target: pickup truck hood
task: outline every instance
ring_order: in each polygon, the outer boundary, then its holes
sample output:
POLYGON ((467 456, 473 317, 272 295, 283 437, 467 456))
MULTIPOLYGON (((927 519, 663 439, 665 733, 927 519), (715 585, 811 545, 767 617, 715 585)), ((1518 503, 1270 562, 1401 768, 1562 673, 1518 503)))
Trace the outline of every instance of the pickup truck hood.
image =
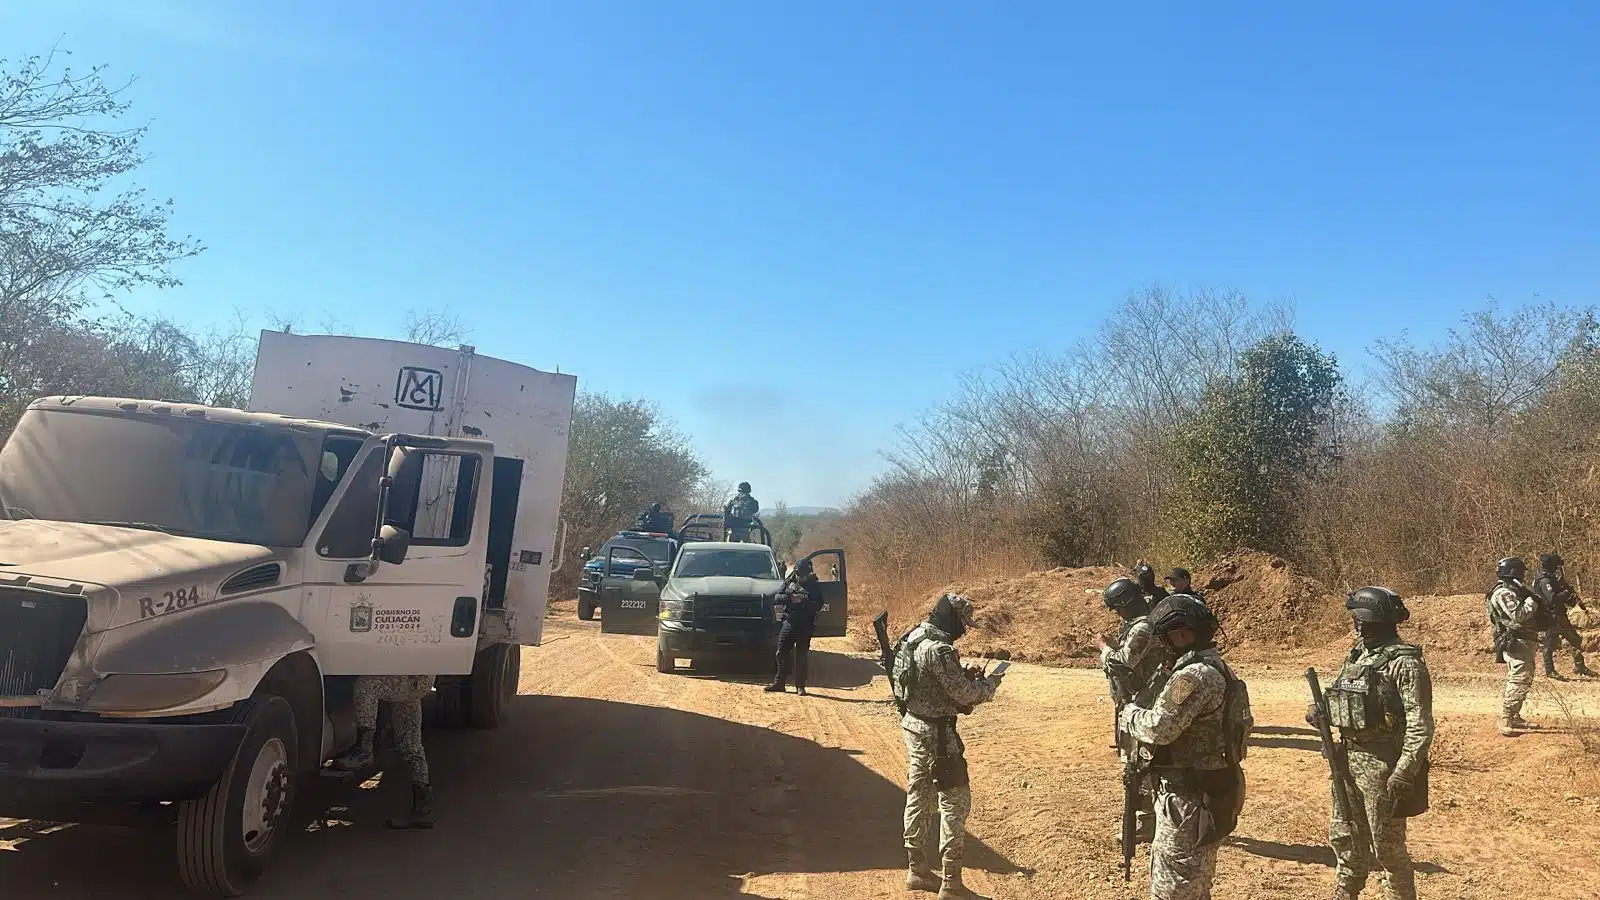
POLYGON ((781 580, 722 576, 701 578, 676 578, 671 581, 671 587, 682 596, 698 595, 713 596, 767 596, 776 595, 782 586, 781 580))
POLYGON ((80 584, 95 597, 90 604, 89 631, 97 631, 140 619, 140 598, 153 598, 156 612, 164 612, 164 591, 199 592, 196 605, 215 600, 222 580, 248 566, 276 558, 274 551, 264 546, 176 536, 153 531, 28 519, 24 520, 0 520, 0 584, 14 582, 22 576, 53 581, 60 585, 80 584))

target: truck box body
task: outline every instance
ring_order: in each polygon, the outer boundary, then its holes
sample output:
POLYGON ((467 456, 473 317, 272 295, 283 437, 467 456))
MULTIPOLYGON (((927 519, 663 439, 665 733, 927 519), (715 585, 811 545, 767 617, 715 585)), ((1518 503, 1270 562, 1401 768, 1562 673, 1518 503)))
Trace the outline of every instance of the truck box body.
MULTIPOLYGON (((487 606, 505 609, 512 640, 529 646, 540 643, 551 572, 559 562, 558 521, 576 379, 481 355, 469 348, 453 349, 388 340, 263 331, 259 344, 248 409, 332 422, 372 430, 491 440, 495 446, 487 581, 487 606)), ((426 474, 434 494, 428 509, 448 516, 455 483, 452 473, 440 471, 426 474)))

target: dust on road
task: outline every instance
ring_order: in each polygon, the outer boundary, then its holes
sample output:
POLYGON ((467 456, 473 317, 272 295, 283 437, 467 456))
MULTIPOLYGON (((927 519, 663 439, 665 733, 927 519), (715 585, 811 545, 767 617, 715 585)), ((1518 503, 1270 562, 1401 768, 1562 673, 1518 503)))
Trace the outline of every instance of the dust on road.
MULTIPOLYGON (((433 832, 389 833, 382 820, 403 803, 399 784, 320 791, 305 804, 308 821, 251 896, 305 900, 376 896, 408 900, 439 897, 822 898, 829 900, 905 897, 900 839, 904 750, 877 663, 845 651, 849 641, 817 641, 812 698, 760 693, 761 673, 696 677, 655 673, 652 639, 598 634, 598 623, 579 623, 569 603, 553 605, 544 648, 526 650, 520 694, 507 725, 495 733, 435 732, 428 739, 439 808, 433 832)), ((1137 867, 1132 885, 1122 884, 1115 840, 1120 793, 1103 680, 1095 671, 1017 666, 996 701, 965 721, 976 798, 967 860, 972 887, 996 898, 1132 898, 1146 895, 1137 867)), ((1600 781, 1569 728, 1507 741, 1492 732, 1497 686, 1487 677, 1442 678, 1435 691, 1441 733, 1430 813, 1412 823, 1421 897, 1490 899, 1517 892, 1548 898, 1591 898, 1600 893, 1600 870, 1590 856, 1599 839, 1600 781)), ((1240 828, 1221 853, 1217 897, 1322 899, 1332 891, 1332 855, 1326 848, 1327 776, 1312 733, 1301 721, 1304 687, 1297 671, 1247 669, 1260 730, 1247 763, 1250 796, 1240 828)), ((96 900, 177 899, 170 834, 0 822, 0 896, 96 900)), ((1569 703, 1600 708, 1600 685, 1563 686, 1569 703)), ((1540 692, 1530 712, 1558 725, 1552 695, 1540 692)))

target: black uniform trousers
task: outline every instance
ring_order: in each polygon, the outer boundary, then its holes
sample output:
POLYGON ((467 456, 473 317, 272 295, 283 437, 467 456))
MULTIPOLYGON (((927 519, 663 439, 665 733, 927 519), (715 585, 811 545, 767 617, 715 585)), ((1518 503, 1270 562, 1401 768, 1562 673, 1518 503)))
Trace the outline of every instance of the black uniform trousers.
POLYGON ((794 684, 798 688, 804 688, 807 682, 810 646, 815 627, 814 623, 796 623, 786 619, 781 625, 778 638, 776 683, 786 683, 792 674, 794 684))

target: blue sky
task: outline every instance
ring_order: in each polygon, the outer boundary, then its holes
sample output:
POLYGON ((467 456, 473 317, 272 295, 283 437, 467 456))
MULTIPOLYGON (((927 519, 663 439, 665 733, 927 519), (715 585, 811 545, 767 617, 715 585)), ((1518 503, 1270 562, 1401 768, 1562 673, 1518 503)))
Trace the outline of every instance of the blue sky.
POLYGON ((196 324, 271 311, 389 336, 411 308, 445 307, 463 317, 480 352, 578 375, 582 388, 653 399, 694 438, 720 478, 752 480, 764 502, 839 503, 868 483, 896 426, 948 393, 961 373, 1023 349, 1063 347, 1094 327, 1121 297, 1145 284, 1234 286, 1257 297, 1294 299, 1299 328, 1359 370, 1372 339, 1404 331, 1428 340, 1486 297, 1594 303, 1600 280, 1600 7, 1594 4, 1298 4, 1034 4, 813 2, 183 2, 179 0, 0 0, 0 56, 16 58, 64 40, 78 66, 106 61, 117 75, 136 75, 135 115, 152 123, 143 185, 176 201, 175 228, 202 237, 209 251, 180 269, 184 287, 131 302, 196 324))

